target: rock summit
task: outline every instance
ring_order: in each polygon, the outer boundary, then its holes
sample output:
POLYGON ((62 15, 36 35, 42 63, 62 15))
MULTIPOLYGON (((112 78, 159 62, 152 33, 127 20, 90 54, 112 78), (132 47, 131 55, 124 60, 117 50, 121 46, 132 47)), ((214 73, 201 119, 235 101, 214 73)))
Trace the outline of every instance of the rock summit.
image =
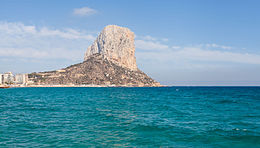
POLYGON ((32 73, 28 75, 29 79, 32 83, 32 85, 39 85, 43 86, 50 85, 73 86, 125 86, 129 87, 133 86, 140 87, 146 86, 147 87, 158 86, 162 86, 157 82, 148 76, 137 68, 135 55, 134 34, 127 28, 121 27, 114 25, 110 25, 105 27, 91 46, 89 46, 85 54, 83 62, 58 70, 43 72, 36 73, 32 73))
POLYGON ((114 25, 109 25, 104 28, 95 41, 91 46, 89 46, 85 54, 84 60, 86 60, 90 57, 95 54, 101 54, 104 58, 109 60, 120 66, 136 71, 137 69, 135 54, 135 50, 134 39, 135 36, 133 32, 132 32, 127 28, 121 27, 114 25))

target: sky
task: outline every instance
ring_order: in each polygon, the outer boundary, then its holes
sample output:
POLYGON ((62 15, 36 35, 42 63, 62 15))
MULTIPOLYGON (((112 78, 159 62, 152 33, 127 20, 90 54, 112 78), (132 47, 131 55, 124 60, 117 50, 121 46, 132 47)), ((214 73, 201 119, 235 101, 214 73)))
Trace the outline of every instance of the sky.
POLYGON ((260 86, 260 8, 260 1, 256 0, 239 1, 235 0, 163 0, 165 1, 155 0, 144 1, 136 0, 28 0, 0 0, 0 74, 9 71, 16 73, 26 73, 55 70, 63 68, 83 61, 85 51, 92 43, 105 26, 112 24, 128 28, 135 33, 136 58, 139 69, 143 71, 156 80, 165 85, 182 86, 260 86))

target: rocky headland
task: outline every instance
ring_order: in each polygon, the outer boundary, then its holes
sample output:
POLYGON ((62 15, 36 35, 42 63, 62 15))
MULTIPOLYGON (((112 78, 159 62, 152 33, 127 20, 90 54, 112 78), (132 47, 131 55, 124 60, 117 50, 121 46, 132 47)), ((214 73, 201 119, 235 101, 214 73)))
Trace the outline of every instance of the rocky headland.
POLYGON ((97 86, 130 86, 143 87, 145 86, 150 87, 157 86, 161 86, 160 84, 148 76, 137 68, 135 55, 134 34, 127 28, 121 27, 114 25, 110 25, 105 27, 103 31, 99 35, 92 45, 88 48, 85 54, 84 61, 81 63, 69 66, 69 67, 58 70, 45 72, 34 73, 28 74, 29 80, 33 83, 30 85, 81 85, 88 86, 92 85, 97 86))

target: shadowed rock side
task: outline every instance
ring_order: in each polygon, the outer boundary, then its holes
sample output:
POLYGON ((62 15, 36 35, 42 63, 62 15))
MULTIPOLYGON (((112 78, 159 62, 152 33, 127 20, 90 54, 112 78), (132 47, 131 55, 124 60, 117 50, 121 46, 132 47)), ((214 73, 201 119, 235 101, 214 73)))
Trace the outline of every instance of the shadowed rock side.
POLYGON ((102 54, 94 54, 84 61, 84 62, 70 66, 61 70, 53 71, 46 72, 34 73, 29 74, 29 80, 33 81, 35 85, 92 85, 90 84, 105 86, 140 86, 138 87, 145 86, 160 86, 160 84, 149 77, 144 73, 138 69, 134 71, 130 69, 119 66, 108 60, 103 58, 102 54))

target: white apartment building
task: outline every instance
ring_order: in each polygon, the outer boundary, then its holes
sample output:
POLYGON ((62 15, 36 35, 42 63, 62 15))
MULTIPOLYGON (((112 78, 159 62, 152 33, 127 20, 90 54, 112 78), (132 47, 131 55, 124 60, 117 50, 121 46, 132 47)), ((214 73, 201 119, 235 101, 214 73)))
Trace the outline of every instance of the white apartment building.
POLYGON ((0 85, 3 84, 3 74, 0 74, 0 85))
POLYGON ((28 75, 26 74, 16 74, 15 77, 15 83, 18 84, 26 84, 28 81, 28 75))
POLYGON ((14 74, 13 76, 12 72, 6 72, 8 73, 4 73, 3 76, 2 83, 5 84, 13 84, 14 82, 14 74))

